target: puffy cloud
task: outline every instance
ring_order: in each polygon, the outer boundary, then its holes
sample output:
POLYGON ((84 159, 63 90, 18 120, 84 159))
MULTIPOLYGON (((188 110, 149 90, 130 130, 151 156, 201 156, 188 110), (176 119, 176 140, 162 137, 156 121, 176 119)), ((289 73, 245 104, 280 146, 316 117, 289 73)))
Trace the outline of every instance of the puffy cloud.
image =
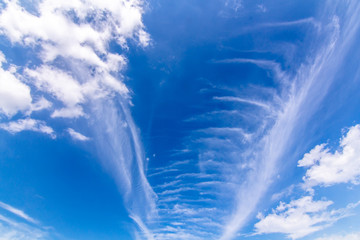
POLYGON ((75 131, 74 129, 70 128, 68 128, 67 131, 71 137, 75 140, 83 141, 87 141, 91 139, 87 137, 80 133, 75 131))
MULTIPOLYGON (((38 90, 48 93, 64 104, 65 108, 55 111, 51 117, 59 117, 74 118, 86 115, 79 105, 87 103, 87 99, 108 96, 113 91, 126 95, 129 91, 114 73, 121 71, 126 65, 126 58, 122 55, 110 52, 109 46, 110 42, 116 42, 127 49, 127 39, 137 39, 140 45, 147 46, 150 41, 149 34, 145 32, 142 20, 142 1, 137 0, 103 1, 96 0, 50 1, 40 1, 34 6, 37 14, 27 11, 17 0, 6 0, 0 15, 0 34, 4 35, 12 42, 28 47, 35 47, 39 49, 38 56, 42 62, 35 67, 25 69, 25 79, 30 78, 27 84, 34 85, 38 90)), ((39 110, 39 105, 31 106, 30 88, 16 79, 11 73, 2 71, 0 79, 11 79, 0 84, 12 84, 12 88, 5 86, 1 86, 0 96, 7 99, 1 102, 0 110, 8 116, 12 116, 18 111, 30 110, 28 114, 35 109, 39 110), (15 87, 21 90, 14 91, 15 87)), ((43 108, 49 108, 50 104, 42 105, 43 108)), ((2 62, 6 59, 2 55, 2 62)))
POLYGON ((292 239, 297 239, 322 229, 332 223, 336 221, 344 215, 344 211, 327 211, 328 207, 334 203, 331 201, 314 201, 311 196, 306 196, 292 201, 288 204, 281 202, 277 208, 270 214, 265 217, 261 216, 261 220, 255 224, 257 234, 272 233, 281 233, 285 234, 292 239))
POLYGON ((25 10, 16 0, 7 0, 5 8, 0 16, 0 27, 12 42, 17 42, 26 45, 30 45, 37 44, 39 40, 43 45, 42 59, 47 62, 53 60, 58 56, 68 57, 86 61, 91 64, 106 67, 104 63, 97 53, 106 54, 107 42, 113 39, 117 41, 122 45, 126 45, 126 38, 139 37, 141 45, 148 45, 148 40, 144 37, 142 17, 141 1, 136 0, 126 1, 128 0, 114 1, 109 0, 101 1, 97 0, 87 1, 76 0, 70 1, 43 1, 38 4, 38 14, 34 15, 25 10))
POLYGON ((39 89, 43 91, 48 92, 54 95, 58 100, 62 101, 65 105, 69 106, 73 106, 84 101, 84 97, 81 90, 81 85, 68 74, 58 69, 45 65, 38 68, 34 70, 26 69, 26 74, 31 77, 32 77, 34 81, 34 85, 39 89))
POLYGON ((305 154, 303 158, 298 162, 298 166, 308 168, 304 177, 304 181, 306 186, 310 187, 319 185, 328 186, 340 183, 348 183, 359 184, 360 176, 360 125, 356 125, 351 127, 345 136, 340 140, 339 149, 332 153, 328 147, 327 149, 326 144, 318 145, 308 153, 305 154))
POLYGON ((10 71, 4 70, 1 64, 7 62, 2 52, 0 52, 0 113, 2 113, 9 117, 11 117, 20 111, 25 111, 30 109, 31 107, 32 98, 30 92, 30 87, 25 84, 16 78, 16 76, 10 71))
POLYGON ((16 121, 14 121, 8 123, 4 123, 0 124, 0 128, 5 130, 13 134, 20 133, 18 132, 25 131, 32 131, 44 133, 49 135, 53 138, 55 138, 56 137, 54 131, 51 127, 47 126, 45 122, 44 121, 29 118, 25 119, 21 119, 16 121))

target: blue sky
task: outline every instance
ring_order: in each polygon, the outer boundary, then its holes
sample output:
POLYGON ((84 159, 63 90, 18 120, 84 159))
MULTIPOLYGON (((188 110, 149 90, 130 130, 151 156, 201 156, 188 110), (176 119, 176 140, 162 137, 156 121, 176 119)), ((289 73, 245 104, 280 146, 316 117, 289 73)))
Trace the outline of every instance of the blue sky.
POLYGON ((26 1, 4 0, 0 4, 0 239, 105 239, 166 240, 171 239, 268 240, 275 239, 360 240, 360 109, 360 73, 359 69, 360 5, 357 1, 274 1, 227 0, 201 1, 125 0, 113 1, 83 0, 62 1, 58 0, 26 1))

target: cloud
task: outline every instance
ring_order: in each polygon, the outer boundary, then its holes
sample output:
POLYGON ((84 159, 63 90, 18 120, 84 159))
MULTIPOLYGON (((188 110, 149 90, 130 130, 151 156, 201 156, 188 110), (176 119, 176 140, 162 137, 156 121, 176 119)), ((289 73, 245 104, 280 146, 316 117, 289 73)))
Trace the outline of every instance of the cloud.
POLYGON ((76 118, 80 117, 85 116, 85 114, 82 107, 80 106, 72 106, 74 107, 70 107, 58 109, 54 111, 51 115, 52 118, 76 118))
POLYGON ((26 74, 34 80, 34 84, 38 89, 51 94, 66 105, 69 106, 74 106, 85 101, 82 91, 81 85, 68 74, 61 70, 47 65, 44 65, 40 67, 33 70, 31 69, 25 69, 26 74))
POLYGON ((67 131, 71 137, 75 140, 83 141, 87 141, 91 139, 87 137, 82 134, 77 132, 73 129, 72 128, 68 128, 67 131))
POLYGON ((264 4, 258 4, 257 7, 258 11, 262 12, 263 13, 267 12, 267 9, 264 4))
POLYGON ((277 208, 270 214, 265 217, 261 216, 261 220, 255 224, 256 234, 279 233, 285 234, 292 239, 298 239, 320 230, 330 225, 348 214, 348 209, 355 207, 351 205, 344 209, 329 211, 326 209, 334 202, 321 200, 315 201, 312 196, 306 196, 292 201, 288 204, 281 202, 277 208))
MULTIPOLYGON (((273 122, 259 141, 253 147, 251 155, 252 169, 246 176, 246 181, 243 181, 237 193, 235 209, 226 223, 220 240, 228 240, 233 239, 237 232, 248 222, 248 218, 252 216, 260 201, 263 198, 269 187, 274 181, 277 174, 278 167, 281 163, 296 140, 296 135, 294 134, 305 126, 310 116, 314 113, 328 91, 328 88, 334 80, 332 72, 338 70, 339 62, 350 44, 353 44, 355 39, 354 34, 346 35, 346 40, 342 39, 338 41, 340 32, 340 28, 338 20, 335 16, 324 30, 322 37, 321 45, 309 64, 300 66, 288 87, 284 86, 280 106, 274 117, 269 120, 273 122)), ((344 29, 352 28, 347 19, 344 22, 344 29)), ((358 16, 356 11, 349 13, 349 17, 358 16)))
POLYGON ((317 238, 314 240, 359 240, 360 238, 360 233, 358 232, 354 232, 356 233, 350 233, 343 235, 332 235, 324 237, 317 238))
POLYGON ((310 17, 311 18, 307 18, 291 21, 277 22, 265 23, 260 25, 259 27, 284 27, 297 25, 304 24, 313 24, 314 26, 318 26, 319 24, 314 18, 310 17))
MULTIPOLYGON (((132 41, 141 47, 145 47, 151 43, 150 35, 146 31, 142 21, 143 5, 142 0, 74 0, 70 1, 56 0, 50 0, 38 1, 31 12, 24 8, 21 1, 7 0, 1 5, 0 20, 0 34, 5 37, 14 45, 32 53, 32 59, 24 59, 24 66, 18 66, 20 78, 36 91, 28 92, 28 107, 21 105, 16 111, 30 109, 31 98, 43 99, 31 106, 37 110, 54 107, 51 117, 61 121, 67 118, 91 117, 91 126, 95 133, 93 139, 97 144, 103 165, 113 176, 124 199, 125 205, 131 216, 138 216, 136 223, 142 224, 141 229, 146 230, 147 220, 154 216, 156 196, 153 191, 145 176, 144 155, 136 126, 133 122, 129 108, 129 91, 123 81, 123 72, 127 64, 126 51, 129 47, 127 42, 132 41)), ((28 118, 0 125, 2 128, 12 133, 28 130, 42 132, 55 137, 54 131, 43 121, 28 118)), ((76 139, 85 140, 84 136, 68 130, 76 139)), ((9 115, 15 113, 4 107, 9 115)))
POLYGON ((244 103, 252 105, 263 108, 267 110, 270 110, 270 106, 265 103, 259 101, 237 97, 228 96, 218 97, 217 96, 212 99, 222 101, 237 102, 244 103))
POLYGON ((225 5, 225 6, 230 8, 234 10, 236 12, 243 7, 243 3, 242 2, 244 1, 240 0, 226 0, 225 5))
POLYGON ((52 103, 48 101, 48 100, 43 97, 42 96, 39 100, 31 105, 31 109, 29 113, 28 114, 28 115, 32 113, 31 112, 35 111, 39 111, 41 110, 50 108, 52 105, 52 103))
POLYGON ((16 240, 20 239, 29 240, 43 240, 51 238, 51 233, 40 225, 39 221, 36 220, 25 213, 21 210, 0 201, 0 207, 9 212, 13 214, 17 217, 21 218, 22 222, 13 218, 10 218, 1 214, 0 215, 0 240, 16 240))
POLYGON ((25 119, 19 119, 19 120, 6 123, 2 123, 0 124, 0 128, 5 130, 13 134, 20 133, 18 132, 25 131, 33 131, 42 133, 50 135, 53 138, 57 137, 56 136, 53 129, 51 127, 47 126, 45 122, 40 120, 30 119, 32 118, 27 118, 25 119))
POLYGON ((19 80, 11 71, 4 70, 2 64, 6 62, 5 58, 2 52, 0 52, 0 112, 6 115, 7 117, 11 117, 20 111, 23 112, 30 109, 31 107, 32 98, 30 92, 30 87, 25 84, 19 80))
POLYGON ((49 239, 49 233, 37 227, 32 226, 23 223, 17 222, 4 216, 0 214, 0 239, 3 240, 16 240, 20 239, 25 240, 42 240, 49 239))
MULTIPOLYGON (((118 79, 119 75, 113 74, 122 70, 126 65, 126 57, 109 51, 109 43, 115 41, 125 49, 127 48, 127 39, 137 39, 140 45, 147 46, 150 42, 149 34, 145 32, 142 20, 142 2, 136 0, 124 1, 101 1, 91 0, 87 1, 75 0, 70 2, 56 1, 42 1, 35 5, 37 14, 29 13, 18 1, 10 0, 4 3, 0 16, 0 33, 4 35, 13 43, 18 43, 25 48, 30 47, 34 49, 39 48, 40 52, 36 53, 41 62, 36 66, 25 69, 23 77, 29 85, 34 85, 37 89, 50 95, 64 104, 65 108, 55 111, 52 115, 53 117, 74 118, 86 116, 79 106, 86 103, 90 99, 109 96, 112 91, 126 95, 129 89, 118 79)), ((7 92, 0 95, 5 96, 7 100, 1 101, 1 109, 6 115, 11 116, 17 112, 29 109, 31 101, 30 88, 19 81, 8 71, 1 71, 1 80, 10 78, 10 80, 0 82, 0 84, 12 84, 12 89, 5 85, 0 89, 7 92), (20 89, 12 91, 15 87, 20 89)), ((6 59, 2 57, 2 63, 6 59)))
POLYGON ((38 221, 29 216, 23 212, 23 211, 13 207, 5 203, 1 202, 0 203, 0 207, 24 219, 29 222, 36 224, 38 224, 38 221))
POLYGON ((310 187, 320 185, 325 186, 329 186, 340 183, 348 183, 359 184, 360 178, 360 125, 355 125, 349 129, 345 136, 339 141, 339 149, 332 153, 329 148, 326 147, 326 144, 317 145, 298 162, 298 166, 308 168, 303 179, 306 186, 310 187))
POLYGON ((247 63, 254 64, 260 68, 264 69, 265 70, 271 70, 271 71, 274 75, 274 79, 283 83, 285 83, 288 81, 287 77, 285 73, 282 69, 281 65, 277 62, 273 60, 259 59, 239 58, 233 58, 229 59, 226 59, 214 61, 214 63, 218 63, 227 64, 232 63, 237 64, 235 63, 242 64, 247 63))

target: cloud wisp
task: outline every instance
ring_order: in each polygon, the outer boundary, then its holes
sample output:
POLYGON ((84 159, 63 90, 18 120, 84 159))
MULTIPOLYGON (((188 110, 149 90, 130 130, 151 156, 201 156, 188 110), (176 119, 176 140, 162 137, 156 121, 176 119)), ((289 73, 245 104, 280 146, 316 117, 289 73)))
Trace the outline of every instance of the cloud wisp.
POLYGON ((37 120, 29 118, 25 118, 27 119, 20 119, 16 121, 12 121, 7 123, 2 123, 0 124, 0 128, 14 134, 24 131, 31 131, 43 133, 50 135, 52 138, 56 138, 55 132, 54 131, 51 127, 47 126, 45 122, 41 120, 37 120))
POLYGON ((0 202, 0 208, 1 208, 11 213, 18 218, 22 220, 7 217, 1 214, 0 215, 0 233, 1 239, 7 240, 18 239, 33 240, 31 239, 38 240, 43 240, 47 239, 51 236, 50 232, 40 225, 39 221, 38 221, 27 214, 23 211, 3 202, 0 202))
MULTIPOLYGON (((255 157, 256 164, 252 174, 248 176, 246 183, 241 186, 241 190, 238 193, 238 200, 235 212, 230 219, 225 227, 221 240, 227 240, 232 239, 235 235, 237 231, 243 227, 256 208, 260 200, 264 195, 276 175, 276 165, 286 156, 287 152, 294 140, 294 133, 296 129, 304 124, 326 94, 326 90, 333 80, 331 73, 336 71, 339 62, 348 50, 350 45, 354 43, 354 34, 347 34, 348 30, 354 27, 351 23, 353 18, 357 18, 358 14, 359 5, 352 2, 348 7, 350 12, 347 19, 343 23, 341 35, 338 21, 335 16, 332 22, 325 28, 328 42, 325 48, 321 49, 308 66, 303 65, 299 70, 290 88, 288 96, 283 102, 282 108, 278 112, 275 122, 271 128, 261 141, 261 146, 259 146, 260 154, 255 157), (321 88, 322 95, 317 94, 321 88)), ((357 24, 355 29, 359 29, 359 24, 357 24)))
POLYGON ((38 221, 34 219, 28 215, 23 212, 23 211, 9 205, 5 203, 1 202, 0 203, 0 207, 18 216, 31 223, 38 224, 38 221))
POLYGON ((87 141, 91 139, 90 138, 80 133, 75 131, 74 129, 70 128, 68 128, 67 131, 71 137, 75 140, 83 141, 87 141))

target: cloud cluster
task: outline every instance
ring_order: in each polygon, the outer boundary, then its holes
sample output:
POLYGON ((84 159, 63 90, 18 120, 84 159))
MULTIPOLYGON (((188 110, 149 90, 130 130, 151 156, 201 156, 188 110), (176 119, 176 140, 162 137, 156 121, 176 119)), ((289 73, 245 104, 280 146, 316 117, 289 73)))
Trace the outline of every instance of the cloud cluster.
MULTIPOLYGON (((76 119, 86 118, 94 134, 92 138, 98 148, 104 165, 113 175, 125 200, 125 204, 134 219, 141 219, 136 223, 142 222, 143 215, 149 215, 146 209, 154 209, 153 192, 144 174, 143 154, 137 131, 129 110, 129 91, 123 81, 123 73, 127 63, 126 53, 131 42, 140 47, 146 47, 151 41, 142 21, 143 5, 142 0, 51 0, 35 1, 31 7, 24 1, 6 0, 0 5, 0 35, 6 41, 27 53, 20 62, 25 63, 20 66, 8 63, 5 67, 7 53, 8 62, 18 62, 19 59, 9 59, 8 50, 3 50, 0 60, 3 64, 0 70, 0 106, 1 128, 13 134, 26 130, 44 133, 55 138, 55 131, 49 125, 56 121, 65 121, 69 123, 77 123, 76 119), (46 109, 52 119, 47 122, 35 119, 32 112, 46 109)), ((66 126, 65 130, 75 141, 86 141, 90 139, 77 131, 75 127, 66 126)), ((139 229, 146 229, 140 225, 139 229)))
MULTIPOLYGON (((340 141, 338 150, 333 153, 323 144, 317 145, 298 162, 298 167, 305 167, 309 168, 303 178, 304 184, 314 194, 313 186, 321 186, 325 187, 341 183, 346 183, 359 184, 360 170, 360 125, 355 125, 350 128, 346 134, 340 141)), ((265 217, 261 216, 261 220, 255 224, 257 234, 270 233, 285 233, 289 238, 296 239, 300 238, 325 228, 339 219, 348 215, 349 210, 358 206, 359 202, 355 204, 349 204, 345 209, 341 209, 329 211, 326 210, 334 202, 328 201, 314 201, 312 196, 307 196, 292 201, 288 204, 281 202, 279 206, 270 214, 265 217)))
POLYGON ((334 203, 331 201, 314 201, 312 196, 306 196, 299 199, 291 201, 288 205, 282 202, 281 201, 279 206, 270 214, 265 217, 260 216, 261 220, 254 225, 258 234, 271 233, 285 233, 290 239, 295 239, 303 237, 309 234, 320 230, 335 221, 341 217, 338 212, 327 211, 328 207, 334 203))
POLYGON ((342 183, 346 183, 359 184, 360 176, 360 125, 356 125, 351 127, 345 136, 340 140, 339 149, 332 153, 329 148, 326 147, 326 144, 320 144, 313 148, 310 152, 305 154, 303 158, 298 162, 298 166, 308 168, 303 179, 307 187, 318 186, 316 185, 327 186, 342 183))
MULTIPOLYGON (((31 11, 18 0, 5 0, 0 13, 0 34, 6 37, 12 44, 22 46, 24 50, 29 49, 33 52, 39 64, 32 64, 33 60, 28 60, 26 67, 13 65, 6 70, 1 65, 0 74, 0 112, 7 117, 10 118, 19 112, 26 115, 30 115, 32 111, 46 109, 52 106, 54 110, 50 116, 54 118, 76 118, 86 116, 84 108, 90 100, 110 96, 113 92, 126 96, 129 91, 121 80, 121 71, 126 65, 126 57, 122 54, 111 51, 110 47, 111 43, 118 44, 124 51, 128 48, 126 39, 135 39, 140 46, 148 46, 150 39, 144 28, 142 21, 142 2, 137 0, 105 1, 90 0, 58 1, 40 1, 36 3, 31 11), (40 102, 32 101, 41 98, 40 102), (46 98, 51 99, 50 103, 46 98)), ((0 63, 6 63, 5 55, 0 53, 0 63)))

